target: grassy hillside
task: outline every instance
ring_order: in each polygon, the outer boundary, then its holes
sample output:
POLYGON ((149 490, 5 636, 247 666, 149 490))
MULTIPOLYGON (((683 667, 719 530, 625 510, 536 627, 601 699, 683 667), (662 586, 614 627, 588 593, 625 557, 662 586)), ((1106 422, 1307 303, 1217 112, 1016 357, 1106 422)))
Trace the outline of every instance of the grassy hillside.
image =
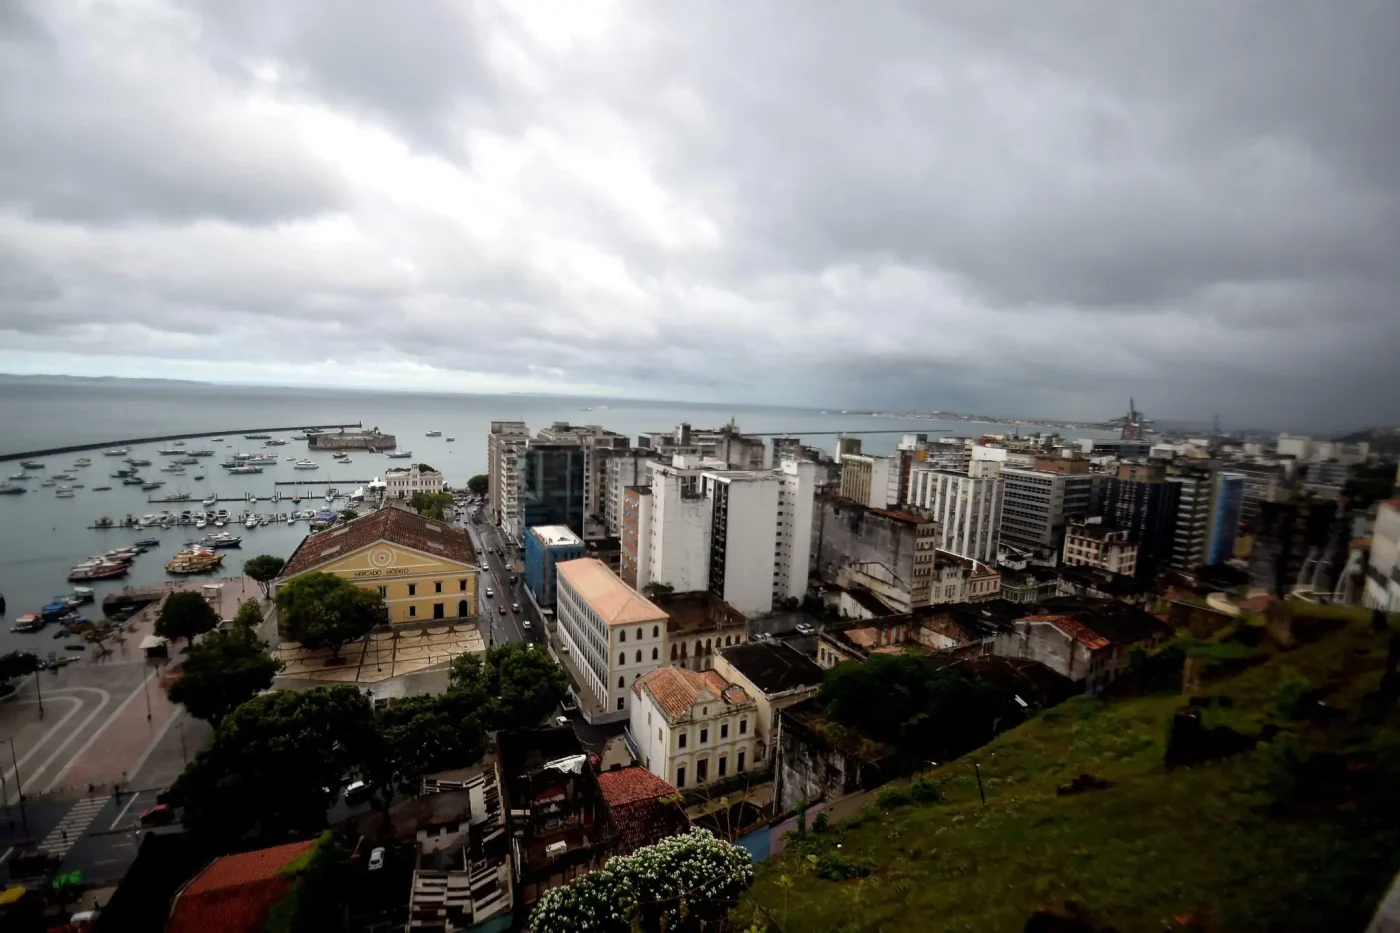
POLYGON ((1168 772, 1162 765, 1172 716, 1186 701, 1169 695, 1103 700, 1079 698, 1047 712, 964 759, 928 773, 947 797, 942 803, 869 806, 861 816, 808 837, 762 868, 736 919, 786 931, 1020 930, 1037 909, 1062 910, 1068 900, 1083 906, 1096 925, 1124 931, 1164 930, 1173 917, 1194 916, 1204 930, 1360 930, 1400 864, 1400 715, 1375 709, 1391 633, 1373 633, 1367 614, 1332 612, 1333 619, 1294 626, 1305 643, 1282 652, 1249 626, 1232 634, 1226 650, 1204 648, 1195 655, 1214 669, 1202 691, 1215 698, 1204 710, 1204 722, 1256 735, 1270 724, 1280 732, 1247 752, 1168 772), (1111 782, 1113 786, 1072 796, 1057 796, 1057 787, 1083 772, 1111 782), (972 760, 980 762, 988 803, 980 804, 972 760), (1315 695, 1340 712, 1320 717, 1315 695))

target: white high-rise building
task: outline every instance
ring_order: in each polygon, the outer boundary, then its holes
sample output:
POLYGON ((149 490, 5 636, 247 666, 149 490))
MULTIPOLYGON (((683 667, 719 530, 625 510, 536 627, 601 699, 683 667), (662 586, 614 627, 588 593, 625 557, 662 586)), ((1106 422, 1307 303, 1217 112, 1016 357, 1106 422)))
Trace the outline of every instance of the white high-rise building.
POLYGON ((651 464, 651 486, 629 488, 623 502, 622 577, 642 591, 651 583, 665 584, 677 592, 707 590, 747 615, 770 612, 775 602, 805 595, 810 557, 812 517, 816 465, 806 461, 785 461, 775 470, 724 470, 716 462, 678 455, 671 465, 651 464))
POLYGON ((998 544, 1004 482, 996 470, 984 470, 987 475, 972 476, 965 473, 925 468, 918 464, 911 472, 910 502, 930 515, 939 525, 939 548, 957 555, 986 563, 994 563, 998 544))
POLYGON ((522 531, 520 524, 520 482, 516 460, 528 441, 528 429, 523 421, 491 421, 487 439, 487 475, 489 484, 488 493, 491 519, 500 525, 510 538, 519 541, 522 531))

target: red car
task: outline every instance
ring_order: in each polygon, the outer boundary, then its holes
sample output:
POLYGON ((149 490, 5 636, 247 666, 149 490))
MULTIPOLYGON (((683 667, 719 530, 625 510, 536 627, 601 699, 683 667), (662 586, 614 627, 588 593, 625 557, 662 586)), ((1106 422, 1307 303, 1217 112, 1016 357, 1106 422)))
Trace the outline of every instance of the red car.
POLYGON ((507 614, 507 608, 503 603, 499 607, 499 612, 503 615, 507 614))
POLYGON ((166 804, 160 804, 141 813, 139 817, 139 822, 144 825, 168 824, 174 820, 174 811, 166 804))

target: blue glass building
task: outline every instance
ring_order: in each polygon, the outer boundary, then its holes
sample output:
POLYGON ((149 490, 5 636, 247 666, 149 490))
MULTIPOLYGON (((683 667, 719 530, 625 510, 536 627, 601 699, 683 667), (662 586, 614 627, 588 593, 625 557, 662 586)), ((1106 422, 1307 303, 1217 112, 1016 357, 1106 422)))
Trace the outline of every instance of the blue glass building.
POLYGON ((548 525, 529 528, 525 536, 525 583, 540 606, 553 606, 556 601, 556 565, 560 562, 584 557, 585 549, 584 542, 565 525, 548 525))

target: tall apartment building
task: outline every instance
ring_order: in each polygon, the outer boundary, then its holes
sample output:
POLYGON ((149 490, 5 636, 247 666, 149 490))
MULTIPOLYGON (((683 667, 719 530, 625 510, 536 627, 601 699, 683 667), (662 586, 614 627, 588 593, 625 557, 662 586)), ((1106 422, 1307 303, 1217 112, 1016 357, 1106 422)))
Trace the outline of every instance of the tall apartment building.
POLYGON ((718 429, 695 429, 688 423, 683 423, 673 432, 649 432, 638 436, 638 446, 651 449, 667 457, 677 454, 700 457, 707 460, 719 460, 729 469, 761 469, 765 466, 766 445, 761 438, 742 434, 737 425, 732 422, 718 429))
POLYGON ((487 438, 487 466, 489 511, 493 521, 500 525, 512 539, 519 541, 521 536, 519 506, 518 456, 528 440, 528 429, 523 421, 491 421, 487 438))
POLYGON ((938 524, 922 516, 896 510, 872 509, 843 497, 824 496, 814 504, 813 541, 817 570, 823 580, 845 586, 862 587, 869 590, 895 611, 902 612, 931 604, 938 540, 938 524))
POLYGON ((860 455, 862 451, 862 440, 858 437, 848 437, 842 436, 837 439, 835 450, 835 459, 838 464, 842 462, 846 456, 860 455))
POLYGON ((628 448, 624 450, 614 450, 606 459, 604 469, 604 526, 610 536, 621 536, 624 501, 624 491, 630 486, 649 486, 651 481, 649 463, 660 462, 660 455, 654 451, 643 448, 628 448))
POLYGON ((591 721, 614 721, 626 718, 631 684, 661 664, 667 645, 667 614, 621 580, 597 559, 583 558, 557 564, 557 630, 572 665, 582 676, 583 701, 591 701, 592 708, 587 711, 591 721))
POLYGON ((999 533, 999 544, 1027 551, 1059 553, 1063 539, 1064 527, 1069 518, 1088 516, 1095 504, 1098 476, 1090 473, 1088 461, 1068 458, 1038 458, 1032 468, 1003 467, 999 473, 1004 482, 999 533))
POLYGON ((1212 472, 1208 470, 1188 470, 1168 476, 1167 480, 1179 486, 1178 505, 1170 561, 1170 566, 1185 573, 1207 563, 1206 548, 1211 520, 1211 507, 1214 485, 1212 472))
POLYGON ((964 438, 940 438, 932 441, 927 445, 927 463, 935 469, 967 473, 972 455, 972 446, 964 438))
POLYGON ((909 498, 910 504, 925 512, 939 524, 939 548, 960 556, 983 562, 995 561, 1001 516, 1004 482, 998 471, 986 470, 987 475, 974 477, 966 473, 937 469, 925 463, 915 465, 911 472, 909 498))
POLYGON ((871 508, 890 508, 898 503, 900 480, 897 461, 890 457, 847 453, 841 459, 842 473, 840 495, 871 508))
POLYGON ((1283 501, 1289 494, 1290 484, 1285 470, 1279 463, 1233 463, 1230 470, 1243 477, 1243 489, 1241 509, 1241 529, 1247 531, 1252 531, 1260 521, 1263 504, 1283 501))
POLYGON ((1391 612, 1400 611, 1400 500, 1394 499, 1380 503, 1371 540, 1371 545, 1362 594, 1362 602, 1366 607, 1391 612))
POLYGON ((1167 481, 1163 466, 1155 464, 1121 463, 1115 475, 1109 478, 1104 492, 1102 514, 1108 523, 1131 532, 1140 543, 1137 565, 1138 577, 1149 577, 1169 564, 1172 555, 1181 485, 1167 481))
POLYGON ((804 461, 786 461, 773 471, 742 471, 718 469, 716 461, 703 462, 678 456, 672 465, 651 464, 651 486, 626 489, 622 527, 622 578, 641 589, 654 582, 669 585, 676 592, 707 590, 747 615, 771 611, 775 601, 803 595, 806 591, 815 465, 804 461))

